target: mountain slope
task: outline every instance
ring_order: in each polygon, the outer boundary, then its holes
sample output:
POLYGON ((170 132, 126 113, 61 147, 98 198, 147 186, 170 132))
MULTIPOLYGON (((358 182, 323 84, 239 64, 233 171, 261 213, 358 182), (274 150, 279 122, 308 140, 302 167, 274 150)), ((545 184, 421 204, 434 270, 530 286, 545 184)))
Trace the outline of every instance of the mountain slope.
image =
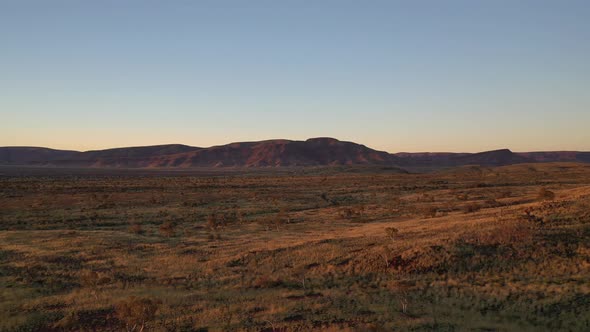
POLYGON ((340 141, 332 138, 314 138, 305 141, 275 140, 235 143, 207 148, 200 148, 181 145, 166 145, 142 147, 122 148, 84 152, 64 151, 39 148, 43 153, 27 150, 23 148, 0 148, 0 164, 25 165, 39 165, 81 167, 206 167, 244 167, 309 166, 344 165, 393 165, 400 159, 386 152, 377 151, 356 143, 340 141))
POLYGON ((76 151, 60 150, 38 147, 0 147, 0 164, 13 165, 21 165, 52 162, 58 160, 66 160, 74 158, 80 153, 76 151))
POLYGON ((379 165, 413 168, 430 168, 451 167, 467 165, 499 166, 523 163, 546 162, 583 162, 590 163, 590 152, 563 151, 549 152, 531 152, 515 153, 507 149, 496 150, 477 153, 402 153, 392 154, 372 149, 360 144, 323 137, 299 141, 279 139, 254 142, 241 142, 205 148, 176 144, 111 149, 81 152, 32 147, 0 147, 0 165, 20 165, 80 167, 140 168, 170 167, 181 168, 204 167, 270 167, 293 166, 379 165))
POLYGON ((553 151, 551 152, 532 152, 518 153, 518 155, 534 160, 536 162, 558 161, 561 162, 583 162, 590 163, 590 152, 566 151, 553 151))
POLYGON ((177 144, 171 144, 169 145, 161 145, 140 147, 120 148, 82 152, 77 155, 73 160, 67 161, 62 161, 62 164, 71 163, 71 165, 76 165, 98 167, 128 167, 132 168, 139 167, 150 167, 152 159, 162 156, 166 156, 191 152, 201 150, 201 148, 177 144))
POLYGON ((531 159, 514 153, 508 149, 502 149, 500 150, 496 150, 483 152, 461 156, 457 157, 453 159, 455 163, 462 165, 476 164, 488 166, 498 166, 515 164, 522 163, 535 162, 531 159))
POLYGON ((377 151, 356 143, 339 141, 331 138, 317 138, 304 141, 272 140, 257 142, 234 143, 171 156, 164 156, 152 159, 151 167, 160 167, 178 166, 185 167, 241 167, 298 166, 349 165, 389 165, 394 164, 397 158, 386 152, 377 151))

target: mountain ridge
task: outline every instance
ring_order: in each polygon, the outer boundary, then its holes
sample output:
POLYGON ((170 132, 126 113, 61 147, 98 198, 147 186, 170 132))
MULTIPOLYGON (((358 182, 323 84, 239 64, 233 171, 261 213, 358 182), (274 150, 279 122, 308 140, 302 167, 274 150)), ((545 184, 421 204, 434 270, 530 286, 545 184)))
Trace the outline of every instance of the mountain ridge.
POLYGON ((0 165, 34 166, 120 168, 181 168, 204 167, 274 167, 297 166, 336 166, 375 165, 405 167, 449 167, 467 165, 499 166, 523 163, 552 162, 579 162, 590 163, 590 152, 570 151, 556 151, 514 152, 508 149, 502 149, 472 153, 428 152, 409 153, 407 152, 393 153, 372 149, 364 145, 328 137, 315 137, 304 141, 281 139, 273 139, 260 141, 236 142, 204 148, 178 144, 167 144, 84 151, 62 150, 40 147, 28 147, 22 146, 0 147, 0 165))

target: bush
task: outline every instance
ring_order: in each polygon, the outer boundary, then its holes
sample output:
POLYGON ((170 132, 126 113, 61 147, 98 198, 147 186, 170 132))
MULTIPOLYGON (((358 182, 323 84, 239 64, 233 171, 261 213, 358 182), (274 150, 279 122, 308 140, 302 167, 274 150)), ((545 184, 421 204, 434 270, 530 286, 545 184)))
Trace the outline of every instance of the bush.
POLYGON ((164 223, 159 227, 159 231, 163 236, 170 237, 174 236, 175 232, 174 227, 175 227, 173 223, 170 221, 168 221, 164 223))
POLYGON ((111 279, 108 277, 99 275, 97 272, 89 270, 85 270, 80 273, 80 281, 83 286, 91 288, 110 283, 111 279))
POLYGON ((80 281, 81 285, 90 289, 95 299, 98 299, 98 293, 100 286, 105 285, 111 283, 111 279, 109 277, 101 275, 94 271, 88 270, 83 270, 80 274, 80 281))
POLYGON ((424 214, 425 218, 435 218, 438 212, 438 208, 433 206, 426 209, 424 214))
POLYGON ((556 197, 555 196, 554 192, 550 191, 543 187, 539 191, 537 197, 540 200, 552 200, 556 197))
POLYGON ((210 231, 214 231, 220 228, 222 228, 222 223, 220 219, 215 213, 210 213, 207 217, 207 227, 208 227, 210 231))
POLYGON ((135 234, 143 234, 144 232, 143 228, 142 228, 141 224, 135 223, 134 223, 129 227, 129 231, 135 234))
POLYGON ((143 332, 150 320, 154 319, 157 312, 161 304, 161 301, 147 298, 140 298, 132 296, 115 305, 115 316, 124 323, 127 331, 136 331, 143 332))
POLYGON ((472 203, 465 205, 463 208, 464 213, 473 213, 478 211, 482 208, 477 204, 475 203, 472 203))
POLYGON ((385 231, 388 237, 390 237, 393 241, 396 238, 399 232, 400 231, 396 228, 392 227, 388 227, 384 229, 386 230, 385 231))

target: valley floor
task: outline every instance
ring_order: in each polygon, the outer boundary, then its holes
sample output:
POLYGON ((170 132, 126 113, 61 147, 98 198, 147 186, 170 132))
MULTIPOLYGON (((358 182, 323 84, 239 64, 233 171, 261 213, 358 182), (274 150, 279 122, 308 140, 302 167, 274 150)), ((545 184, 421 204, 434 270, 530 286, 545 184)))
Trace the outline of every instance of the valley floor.
POLYGON ((313 331, 409 331, 590 331, 590 165, 553 163, 488 168, 472 166, 425 174, 328 171, 316 172, 214 173, 197 176, 135 174, 15 175, 0 177, 0 331, 313 331))

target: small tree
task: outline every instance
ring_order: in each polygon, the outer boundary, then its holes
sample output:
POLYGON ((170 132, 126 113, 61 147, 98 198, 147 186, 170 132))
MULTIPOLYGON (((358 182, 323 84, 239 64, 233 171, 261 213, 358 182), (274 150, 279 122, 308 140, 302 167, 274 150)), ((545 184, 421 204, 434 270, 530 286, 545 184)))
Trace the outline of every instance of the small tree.
POLYGON ((111 279, 108 277, 99 275, 97 272, 89 270, 85 270, 80 273, 80 282, 83 286, 91 289, 91 292, 96 299, 98 299, 98 292, 99 286, 107 284, 111 282, 111 279))
POLYGON ((221 239, 221 235, 220 232, 225 226, 225 222, 226 218, 222 215, 217 215, 214 213, 212 213, 207 216, 207 227, 210 231, 209 236, 208 236, 210 240, 217 239, 221 239))
POLYGON ((407 314, 409 305, 411 301, 411 292, 413 288, 414 283, 410 281, 399 280, 401 281, 395 281, 387 286, 396 296, 399 302, 401 310, 403 314, 407 314))
POLYGON ((285 208, 281 208, 281 209, 278 214, 274 220, 274 223, 277 230, 278 231, 280 226, 286 223, 288 223, 289 219, 285 208))
POLYGON ((392 227, 388 227, 384 229, 388 237, 392 239, 390 240, 396 240, 394 239, 398 236, 399 230, 396 228, 392 227))
POLYGON ((385 268, 388 269, 390 265, 390 260, 389 256, 390 249, 386 246, 381 250, 380 255, 380 257, 384 260, 385 264, 385 268))
POLYGON ((121 301, 115 305, 115 316, 125 324, 125 328, 127 332, 143 332, 149 322, 154 319, 157 312, 161 304, 161 301, 147 298, 140 298, 133 296, 121 301))
POLYGON ((216 215, 213 213, 212 213, 207 216, 207 227, 208 227, 210 231, 215 231, 217 228, 218 227, 216 215))

